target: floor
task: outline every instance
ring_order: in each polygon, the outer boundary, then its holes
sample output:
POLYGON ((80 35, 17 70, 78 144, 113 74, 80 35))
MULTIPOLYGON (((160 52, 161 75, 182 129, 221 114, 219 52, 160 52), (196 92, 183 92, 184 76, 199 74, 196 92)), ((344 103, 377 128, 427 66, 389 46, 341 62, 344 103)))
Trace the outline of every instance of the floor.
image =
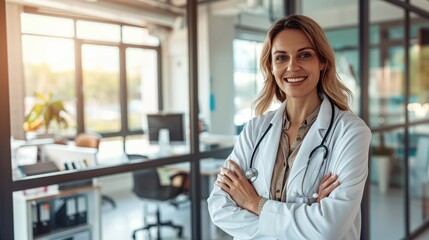
MULTIPOLYGON (((116 194, 109 194, 115 201, 118 206, 114 209, 108 204, 103 204, 102 211, 102 240, 123 240, 132 239, 132 234, 133 230, 143 226, 143 221, 144 211, 149 212, 148 216, 146 220, 151 223, 155 221, 155 215, 157 203, 153 202, 144 202, 129 192, 124 192, 116 194), (145 205, 147 209, 145 210, 145 205)), ((161 219, 167 221, 172 220, 174 224, 178 224, 183 226, 183 237, 179 239, 191 239, 191 229, 190 214, 191 206, 189 201, 185 201, 177 208, 167 203, 162 203, 159 205, 161 210, 161 219), (167 216, 166 220, 162 216, 167 216)), ((214 226, 209 221, 206 202, 202 200, 202 219, 202 233, 205 240, 231 240, 232 238, 219 230, 213 230, 214 226)), ((151 230, 150 234, 146 231, 139 231, 136 235, 136 240, 141 240, 156 239, 157 233, 155 228, 151 230)), ((163 227, 161 233, 162 239, 169 240, 178 239, 176 231, 168 227, 163 227)))
MULTIPOLYGON (((402 239, 404 235, 404 212, 401 191, 390 188, 386 194, 380 194, 376 186, 371 186, 371 218, 370 222, 372 231, 370 235, 371 239, 402 239)), ((103 240, 131 240, 133 230, 143 225, 143 202, 128 191, 108 195, 114 198, 118 207, 114 209, 107 204, 103 204, 102 211, 102 228, 103 240)), ((182 204, 177 210, 174 206, 167 204, 161 204, 161 216, 174 216, 172 220, 176 224, 180 224, 184 226, 184 237, 181 239, 190 239, 191 232, 190 211, 191 207, 189 202, 182 204)), ((214 231, 208 217, 206 209, 205 201, 202 201, 202 233, 205 238, 201 240, 229 240, 233 238, 220 231, 214 231)), ((412 225, 419 225, 422 221, 421 206, 420 201, 411 201, 411 217, 412 225)), ((169 228, 163 227, 161 233, 162 239, 169 240, 174 239, 178 239, 177 232, 169 228)), ((156 239, 156 231, 154 228, 150 233, 141 231, 136 235, 138 240, 156 239)), ((156 209, 156 203, 150 202, 147 205, 149 213, 154 213, 156 209)), ((417 238, 418 240, 429 239, 429 229, 426 234, 417 238)), ((154 220, 153 214, 149 214, 148 221, 150 222, 154 220)))

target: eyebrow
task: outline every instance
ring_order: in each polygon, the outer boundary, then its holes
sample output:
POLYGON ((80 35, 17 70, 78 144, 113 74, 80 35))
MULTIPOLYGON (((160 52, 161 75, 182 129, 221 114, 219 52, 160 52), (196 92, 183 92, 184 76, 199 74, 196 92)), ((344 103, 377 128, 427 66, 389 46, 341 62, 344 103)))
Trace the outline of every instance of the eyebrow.
MULTIPOLYGON (((305 51, 303 50, 307 50, 309 49, 314 51, 315 50, 311 47, 305 47, 298 49, 298 52, 305 51)), ((272 53, 272 55, 274 55, 278 53, 287 53, 286 51, 278 50, 272 53)))

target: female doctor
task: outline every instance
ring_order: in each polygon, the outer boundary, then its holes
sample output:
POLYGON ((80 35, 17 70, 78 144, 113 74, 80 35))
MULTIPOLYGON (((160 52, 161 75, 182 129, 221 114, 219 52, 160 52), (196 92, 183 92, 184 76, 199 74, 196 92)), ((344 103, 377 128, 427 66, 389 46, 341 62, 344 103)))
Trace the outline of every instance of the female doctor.
POLYGON ((277 21, 270 29, 264 42, 260 62, 265 81, 262 91, 256 102, 255 109, 257 116, 247 123, 218 177, 208 200, 209 213, 214 224, 236 239, 360 239, 361 218, 360 205, 368 172, 368 153, 371 136, 370 130, 362 120, 350 112, 348 100, 352 92, 343 85, 336 74, 334 54, 322 29, 316 22, 306 16, 294 15, 277 21), (281 102, 281 106, 276 111, 267 111, 274 99, 281 102))

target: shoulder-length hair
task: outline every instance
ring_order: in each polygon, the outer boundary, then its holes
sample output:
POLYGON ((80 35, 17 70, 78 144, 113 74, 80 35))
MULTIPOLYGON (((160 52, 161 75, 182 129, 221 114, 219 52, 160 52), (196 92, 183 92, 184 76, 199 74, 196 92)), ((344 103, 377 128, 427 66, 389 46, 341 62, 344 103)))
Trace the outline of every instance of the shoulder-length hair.
POLYGON ((318 91, 323 93, 332 100, 334 104, 338 106, 341 110, 350 111, 348 102, 352 95, 352 93, 341 81, 336 72, 335 59, 335 54, 326 37, 320 25, 310 18, 302 15, 291 15, 277 21, 268 31, 265 38, 260 59, 260 66, 264 81, 264 85, 259 95, 255 101, 255 111, 256 115, 262 115, 267 111, 274 100, 281 102, 286 101, 286 96, 282 90, 278 86, 272 73, 272 59, 271 52, 273 39, 282 31, 286 29, 297 29, 302 31, 309 39, 319 59, 325 66, 321 72, 321 76, 318 85, 318 91))

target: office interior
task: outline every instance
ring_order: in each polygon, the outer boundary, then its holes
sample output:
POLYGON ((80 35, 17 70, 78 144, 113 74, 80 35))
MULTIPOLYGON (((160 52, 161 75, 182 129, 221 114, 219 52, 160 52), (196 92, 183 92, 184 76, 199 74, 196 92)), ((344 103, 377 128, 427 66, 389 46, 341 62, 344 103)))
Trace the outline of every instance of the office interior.
MULTIPOLYGON (((283 16, 296 13, 312 17, 323 27, 336 54, 338 75, 353 92, 352 110, 368 124, 373 134, 369 159, 369 175, 362 203, 362 239, 426 239, 429 235, 429 101, 429 3, 425 0, 283 0, 6 0, 0 2, 0 106, 4 111, 0 119, 0 187, 0 239, 133 239, 133 231, 155 221, 158 209, 162 220, 182 226, 181 230, 167 226, 135 232, 136 239, 149 239, 160 236, 167 239, 233 239, 210 223, 205 200, 220 166, 229 153, 245 122, 253 116, 251 103, 263 83, 257 63, 264 35, 271 24, 283 16), (32 108, 39 103, 53 103, 67 110, 55 115, 48 126, 38 117, 27 120, 32 108), (154 180, 152 186, 169 186, 177 191, 168 197, 153 199, 139 194, 138 183, 154 180), (150 136, 149 115, 158 117, 155 124, 169 118, 177 121, 154 127, 155 136, 150 136), (87 133, 97 145, 80 145, 77 140, 81 133, 87 133), (143 171, 155 177, 138 178, 143 171), (181 127, 167 128, 178 121, 181 127)), ((157 192, 153 189, 141 192, 157 192)))

